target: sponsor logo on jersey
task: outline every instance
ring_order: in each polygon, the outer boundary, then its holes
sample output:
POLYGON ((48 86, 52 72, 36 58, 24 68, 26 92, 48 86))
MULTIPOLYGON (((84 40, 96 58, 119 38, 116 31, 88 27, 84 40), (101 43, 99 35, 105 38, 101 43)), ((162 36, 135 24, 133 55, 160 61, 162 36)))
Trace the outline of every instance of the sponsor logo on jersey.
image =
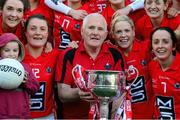
POLYGON ((174 102, 173 97, 158 96, 156 96, 156 101, 158 108, 160 112, 160 119, 174 120, 175 118, 174 106, 174 102))
POLYGON ((75 28, 78 29, 80 29, 80 24, 76 23, 78 24, 75 24, 75 28))
POLYGON ((52 72, 52 68, 51 67, 47 67, 46 70, 47 73, 51 73, 52 72))
POLYGON ((59 47, 61 49, 65 49, 71 40, 70 39, 70 34, 65 32, 66 31, 62 30, 60 31, 61 41, 59 47))
POLYGON ((105 67, 104 65, 105 70, 110 70, 111 66, 109 63, 106 63, 105 67))
POLYGON ((130 94, 132 99, 131 102, 134 103, 145 101, 147 100, 147 98, 145 86, 145 80, 144 76, 138 76, 138 77, 134 83, 132 85, 130 90, 130 94))
POLYGON ((30 111, 44 111, 45 109, 45 93, 46 83, 44 82, 40 82, 40 87, 38 91, 39 92, 37 92, 33 95, 31 95, 30 100, 30 111))
POLYGON ((146 66, 147 65, 147 61, 145 60, 141 60, 141 65, 146 66))
POLYGON ((174 86, 175 89, 180 89, 180 83, 175 83, 174 86))

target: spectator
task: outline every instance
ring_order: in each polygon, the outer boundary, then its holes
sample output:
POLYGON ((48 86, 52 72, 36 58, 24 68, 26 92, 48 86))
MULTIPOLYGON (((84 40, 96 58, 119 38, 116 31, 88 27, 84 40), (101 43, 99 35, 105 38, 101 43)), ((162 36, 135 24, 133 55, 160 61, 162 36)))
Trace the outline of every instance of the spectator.
POLYGON ((14 89, 6 89, 0 88, 0 119, 29 119, 31 118, 30 114, 29 105, 29 95, 32 95, 39 90, 39 84, 37 80, 34 76, 30 68, 27 64, 24 64, 24 62, 21 62, 23 60, 24 56, 24 49, 23 45, 19 40, 16 35, 15 35, 11 33, 5 33, 0 36, 0 57, 1 59, 8 58, 16 59, 16 60, 20 61, 24 68, 25 70, 25 74, 24 79, 20 86, 18 88, 14 89))

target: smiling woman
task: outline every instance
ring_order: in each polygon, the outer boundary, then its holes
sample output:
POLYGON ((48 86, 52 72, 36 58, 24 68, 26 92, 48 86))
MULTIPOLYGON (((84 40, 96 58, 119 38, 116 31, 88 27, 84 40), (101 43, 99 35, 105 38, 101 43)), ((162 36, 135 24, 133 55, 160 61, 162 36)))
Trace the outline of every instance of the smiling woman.
POLYGON ((28 8, 29 7, 29 3, 28 0, 1 0, 0 9, 1 7, 1 12, 2 16, 0 18, 0 34, 4 33, 9 32, 16 34, 23 43, 24 43, 24 41, 22 37, 22 25, 21 23, 23 19, 24 13, 28 8))
POLYGON ((156 101, 155 115, 155 119, 180 119, 180 110, 179 112, 180 104, 180 76, 180 55, 176 50, 177 41, 174 31, 167 27, 161 27, 156 29, 152 32, 151 39, 152 49, 156 56, 156 59, 151 61, 149 65, 150 73, 151 79, 152 77, 153 90, 155 95, 156 101), (177 52, 176 53, 176 54, 173 53, 177 52))
POLYGON ((142 40, 146 39, 150 39, 150 33, 156 28, 164 26, 167 26, 174 30, 174 31, 177 30, 180 23, 180 15, 174 18, 168 19, 166 15, 167 7, 168 9, 169 4, 168 0, 145 0, 145 10, 147 14, 137 21, 136 26, 136 37, 142 40))
POLYGON ((38 92, 33 96, 31 96, 31 105, 30 109, 32 118, 49 119, 55 119, 54 113, 55 109, 55 105, 53 97, 53 82, 55 75, 55 70, 56 60, 58 53, 58 51, 53 50, 50 52, 46 53, 44 52, 44 48, 46 44, 48 36, 48 23, 44 16, 40 14, 36 14, 31 16, 27 19, 25 26, 25 33, 27 40, 26 51, 24 62, 28 64, 29 64, 32 69, 33 72, 40 83, 40 88, 38 92), (35 104, 38 102, 40 104, 35 104))

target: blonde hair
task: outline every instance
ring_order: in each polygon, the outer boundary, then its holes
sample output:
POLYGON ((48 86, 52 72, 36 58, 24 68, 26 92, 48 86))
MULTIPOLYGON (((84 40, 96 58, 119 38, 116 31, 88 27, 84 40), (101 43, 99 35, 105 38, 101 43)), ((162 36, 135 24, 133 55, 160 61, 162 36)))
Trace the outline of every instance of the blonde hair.
POLYGON ((113 15, 111 23, 111 27, 110 32, 113 33, 115 28, 116 23, 120 22, 121 21, 126 21, 131 25, 132 29, 135 29, 134 25, 134 21, 133 23, 132 19, 125 15, 121 15, 117 14, 119 15, 116 14, 114 15, 113 15))

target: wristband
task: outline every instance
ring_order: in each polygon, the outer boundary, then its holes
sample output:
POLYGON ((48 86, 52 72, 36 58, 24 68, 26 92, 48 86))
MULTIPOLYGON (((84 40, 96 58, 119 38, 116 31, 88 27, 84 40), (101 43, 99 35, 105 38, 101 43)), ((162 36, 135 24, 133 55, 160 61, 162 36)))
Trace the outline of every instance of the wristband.
POLYGON ((136 11, 136 10, 144 8, 144 0, 135 0, 134 2, 128 5, 129 6, 132 8, 132 11, 136 11))

